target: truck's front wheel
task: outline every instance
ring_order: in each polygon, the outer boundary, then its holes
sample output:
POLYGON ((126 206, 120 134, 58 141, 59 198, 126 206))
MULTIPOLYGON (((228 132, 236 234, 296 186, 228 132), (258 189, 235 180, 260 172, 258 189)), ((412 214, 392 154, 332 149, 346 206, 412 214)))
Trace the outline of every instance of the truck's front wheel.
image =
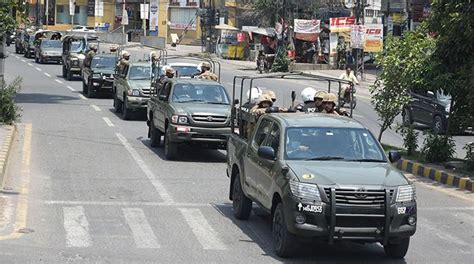
POLYGON ((233 209, 234 215, 237 219, 242 220, 247 220, 249 217, 251 213, 252 207, 252 202, 243 192, 240 180, 240 176, 239 174, 235 175, 235 176, 232 188, 232 193, 233 209))
POLYGON ((178 150, 178 147, 175 142, 174 144, 171 140, 171 133, 168 128, 165 134, 165 155, 168 160, 173 160, 176 158, 178 150))
POLYGON ((384 246, 384 250, 386 255, 391 258, 398 259, 404 258, 407 252, 408 251, 410 238, 403 238, 398 243, 394 243, 389 241, 387 245, 384 246))
POLYGON ((276 254, 280 257, 290 257, 296 249, 297 240, 296 236, 292 234, 288 231, 282 203, 280 202, 276 207, 273 215, 273 219, 272 232, 276 254))

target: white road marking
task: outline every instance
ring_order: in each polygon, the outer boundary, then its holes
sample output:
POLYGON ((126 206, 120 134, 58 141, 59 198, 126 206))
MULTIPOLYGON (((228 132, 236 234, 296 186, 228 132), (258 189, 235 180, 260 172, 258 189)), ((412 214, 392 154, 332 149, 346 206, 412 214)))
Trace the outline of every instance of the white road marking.
POLYGON ((52 76, 48 73, 44 73, 44 75, 48 76, 46 77, 50 77, 52 76))
POLYGON ((83 95, 82 94, 78 94, 79 97, 84 100, 88 100, 88 98, 87 98, 83 95))
POLYGON ((63 82, 61 80, 57 79, 55 79, 55 81, 61 84, 63 84, 63 82))
POLYGON ((224 250, 227 248, 218 237, 217 233, 207 221, 204 217, 200 209, 193 208, 178 208, 184 217, 186 222, 190 226, 192 231, 204 249, 219 250, 224 250))
POLYGON ((15 55, 13 56, 17 59, 19 59, 19 57, 15 55))
POLYGON ((104 122, 110 127, 115 127, 115 126, 108 117, 103 117, 104 122))
POLYGON ((33 66, 33 64, 32 63, 28 63, 29 66, 33 66))
POLYGON ((75 207, 63 207, 64 217, 64 226, 66 233, 66 247, 90 247, 92 244, 91 238, 89 234, 89 224, 85 215, 83 206, 79 206, 75 207))
POLYGON ((42 71, 39 67, 35 67, 35 69, 41 72, 42 71))
POLYGON ((91 105, 92 108, 96 111, 101 111, 101 110, 98 106, 94 105, 91 105))
POLYGON ((22 62, 27 62, 23 59, 21 59, 22 62))
MULTIPOLYGON (((177 203, 155 202, 132 202, 110 201, 71 201, 49 200, 45 200, 43 204, 52 205, 65 205, 72 206, 76 205, 89 206, 120 206, 124 207, 143 206, 147 206, 180 207, 211 207, 215 205, 207 203, 177 203)), ((233 206, 230 204, 225 205, 221 205, 224 206, 233 206)))
POLYGON ((173 203, 173 199, 172 198, 161 182, 157 179, 155 175, 149 168, 141 157, 136 151, 128 142, 126 138, 121 134, 120 133, 116 133, 116 135, 120 141, 124 146, 126 149, 130 154, 137 164, 145 174, 152 184, 156 190, 158 194, 164 202, 169 203, 173 203))
POLYGON ((76 91, 73 87, 69 86, 67 86, 65 87, 72 91, 76 91))
POLYGON ((138 208, 122 208, 125 218, 125 219, 133 234, 133 237, 137 248, 159 248, 160 246, 157 241, 157 239, 150 225, 147 220, 145 215, 142 209, 138 208))

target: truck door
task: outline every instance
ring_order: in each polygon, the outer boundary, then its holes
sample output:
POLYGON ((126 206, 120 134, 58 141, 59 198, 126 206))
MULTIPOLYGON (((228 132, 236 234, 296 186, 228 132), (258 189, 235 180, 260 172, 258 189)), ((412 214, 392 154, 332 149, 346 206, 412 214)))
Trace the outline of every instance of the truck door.
POLYGON ((259 126, 257 127, 253 137, 249 144, 244 160, 245 172, 245 184, 249 186, 248 193, 251 195, 261 203, 266 205, 265 201, 266 195, 262 191, 259 183, 262 182, 262 178, 265 171, 262 161, 258 156, 257 152, 259 147, 264 143, 271 130, 272 122, 268 119, 263 119, 259 124, 259 126))
POLYGON ((162 88, 159 90, 158 97, 156 101, 156 107, 154 113, 153 120, 157 127, 163 132, 165 132, 165 122, 167 115, 169 104, 171 90, 172 86, 172 82, 168 82, 164 84, 163 84, 162 88))
MULTIPOLYGON (((259 168, 259 172, 257 180, 257 184, 259 191, 265 196, 264 201, 268 203, 262 203, 265 207, 270 208, 273 194, 272 189, 274 183, 275 171, 274 166, 276 166, 276 162, 271 160, 263 159, 257 156, 259 168)), ((280 132, 281 130, 277 123, 274 123, 269 134, 261 146, 267 146, 273 148, 277 158, 280 150, 280 132)))

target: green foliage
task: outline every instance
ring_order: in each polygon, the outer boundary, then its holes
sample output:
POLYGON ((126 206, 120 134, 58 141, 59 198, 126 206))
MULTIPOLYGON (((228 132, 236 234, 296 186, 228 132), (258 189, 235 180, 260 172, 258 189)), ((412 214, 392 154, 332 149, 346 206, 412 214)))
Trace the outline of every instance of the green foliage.
POLYGON ((372 103, 379 117, 380 125, 379 141, 381 140, 383 132, 392 126, 395 117, 400 114, 403 108, 411 99, 408 93, 410 89, 427 89, 431 83, 429 77, 431 73, 429 60, 434 46, 434 41, 426 36, 426 27, 421 24, 415 32, 407 32, 403 38, 388 38, 386 42, 386 48, 385 52, 376 55, 376 62, 379 67, 383 69, 382 73, 378 76, 374 84, 369 89, 372 96, 372 103))
POLYGON ((285 47, 279 47, 277 50, 277 52, 274 61, 272 65, 272 71, 275 72, 287 72, 289 67, 290 61, 288 58, 287 53, 287 51, 285 47))
POLYGON ((433 0, 432 5, 432 12, 428 22, 429 30, 434 33, 435 47, 431 62, 433 70, 436 74, 433 79, 433 87, 437 89, 442 89, 451 95, 454 103, 451 116, 450 121, 455 126, 449 126, 456 129, 459 127, 464 128, 474 123, 474 93, 472 90, 474 83, 474 5, 472 0, 433 0))
POLYGON ((21 19, 24 20, 24 14, 25 8, 24 1, 4 1, 0 2, 0 35, 7 31, 12 32, 16 27, 16 21, 14 16, 12 16, 12 10, 17 10, 18 14, 22 15, 21 19))
POLYGON ((18 77, 11 83, 7 85, 4 81, 0 81, 0 123, 7 124, 11 124, 16 121, 20 118, 20 113, 21 109, 15 104, 14 100, 16 93, 20 90, 21 78, 18 77))
POLYGON ((474 142, 470 142, 472 143, 465 144, 467 145, 462 148, 465 150, 466 150, 466 155, 465 159, 467 164, 467 169, 469 170, 473 170, 474 172, 474 142))
POLYGON ((419 132, 415 131, 414 125, 409 125, 405 126, 399 126, 397 129, 397 133, 401 134, 403 138, 403 145, 406 150, 408 155, 413 155, 417 149, 418 147, 418 143, 417 139, 419 134, 419 132))
POLYGON ((455 151, 455 145, 454 141, 451 136, 445 135, 441 135, 435 134, 430 131, 430 132, 425 133, 425 138, 421 152, 424 158, 428 162, 437 163, 444 162, 448 160, 453 158, 455 151))

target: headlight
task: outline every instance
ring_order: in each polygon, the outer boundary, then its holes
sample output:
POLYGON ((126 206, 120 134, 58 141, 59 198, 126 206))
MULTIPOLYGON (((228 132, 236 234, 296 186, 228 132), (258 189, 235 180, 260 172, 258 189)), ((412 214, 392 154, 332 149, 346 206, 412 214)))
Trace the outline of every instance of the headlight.
POLYGON ((78 59, 82 59, 81 60, 85 59, 85 55, 84 54, 81 54, 77 55, 78 59))
POLYGON ((171 119, 172 123, 177 124, 186 124, 188 123, 188 119, 187 116, 183 116, 173 115, 171 119))
POLYGON ((291 192, 293 195, 299 198, 307 200, 311 200, 317 202, 321 201, 320 193, 318 188, 316 184, 311 184, 303 183, 295 181, 290 181, 289 183, 291 192))
POLYGON ((131 90, 130 91, 129 89, 128 94, 134 96, 139 96, 140 94, 139 90, 135 89, 131 90))
POLYGON ((403 186, 399 186, 398 188, 396 202, 404 202, 415 201, 416 199, 416 194, 415 187, 412 185, 407 185, 403 186))
POLYGON ((100 79, 101 78, 101 74, 97 73, 95 74, 94 75, 93 73, 92 78, 96 79, 100 79))

